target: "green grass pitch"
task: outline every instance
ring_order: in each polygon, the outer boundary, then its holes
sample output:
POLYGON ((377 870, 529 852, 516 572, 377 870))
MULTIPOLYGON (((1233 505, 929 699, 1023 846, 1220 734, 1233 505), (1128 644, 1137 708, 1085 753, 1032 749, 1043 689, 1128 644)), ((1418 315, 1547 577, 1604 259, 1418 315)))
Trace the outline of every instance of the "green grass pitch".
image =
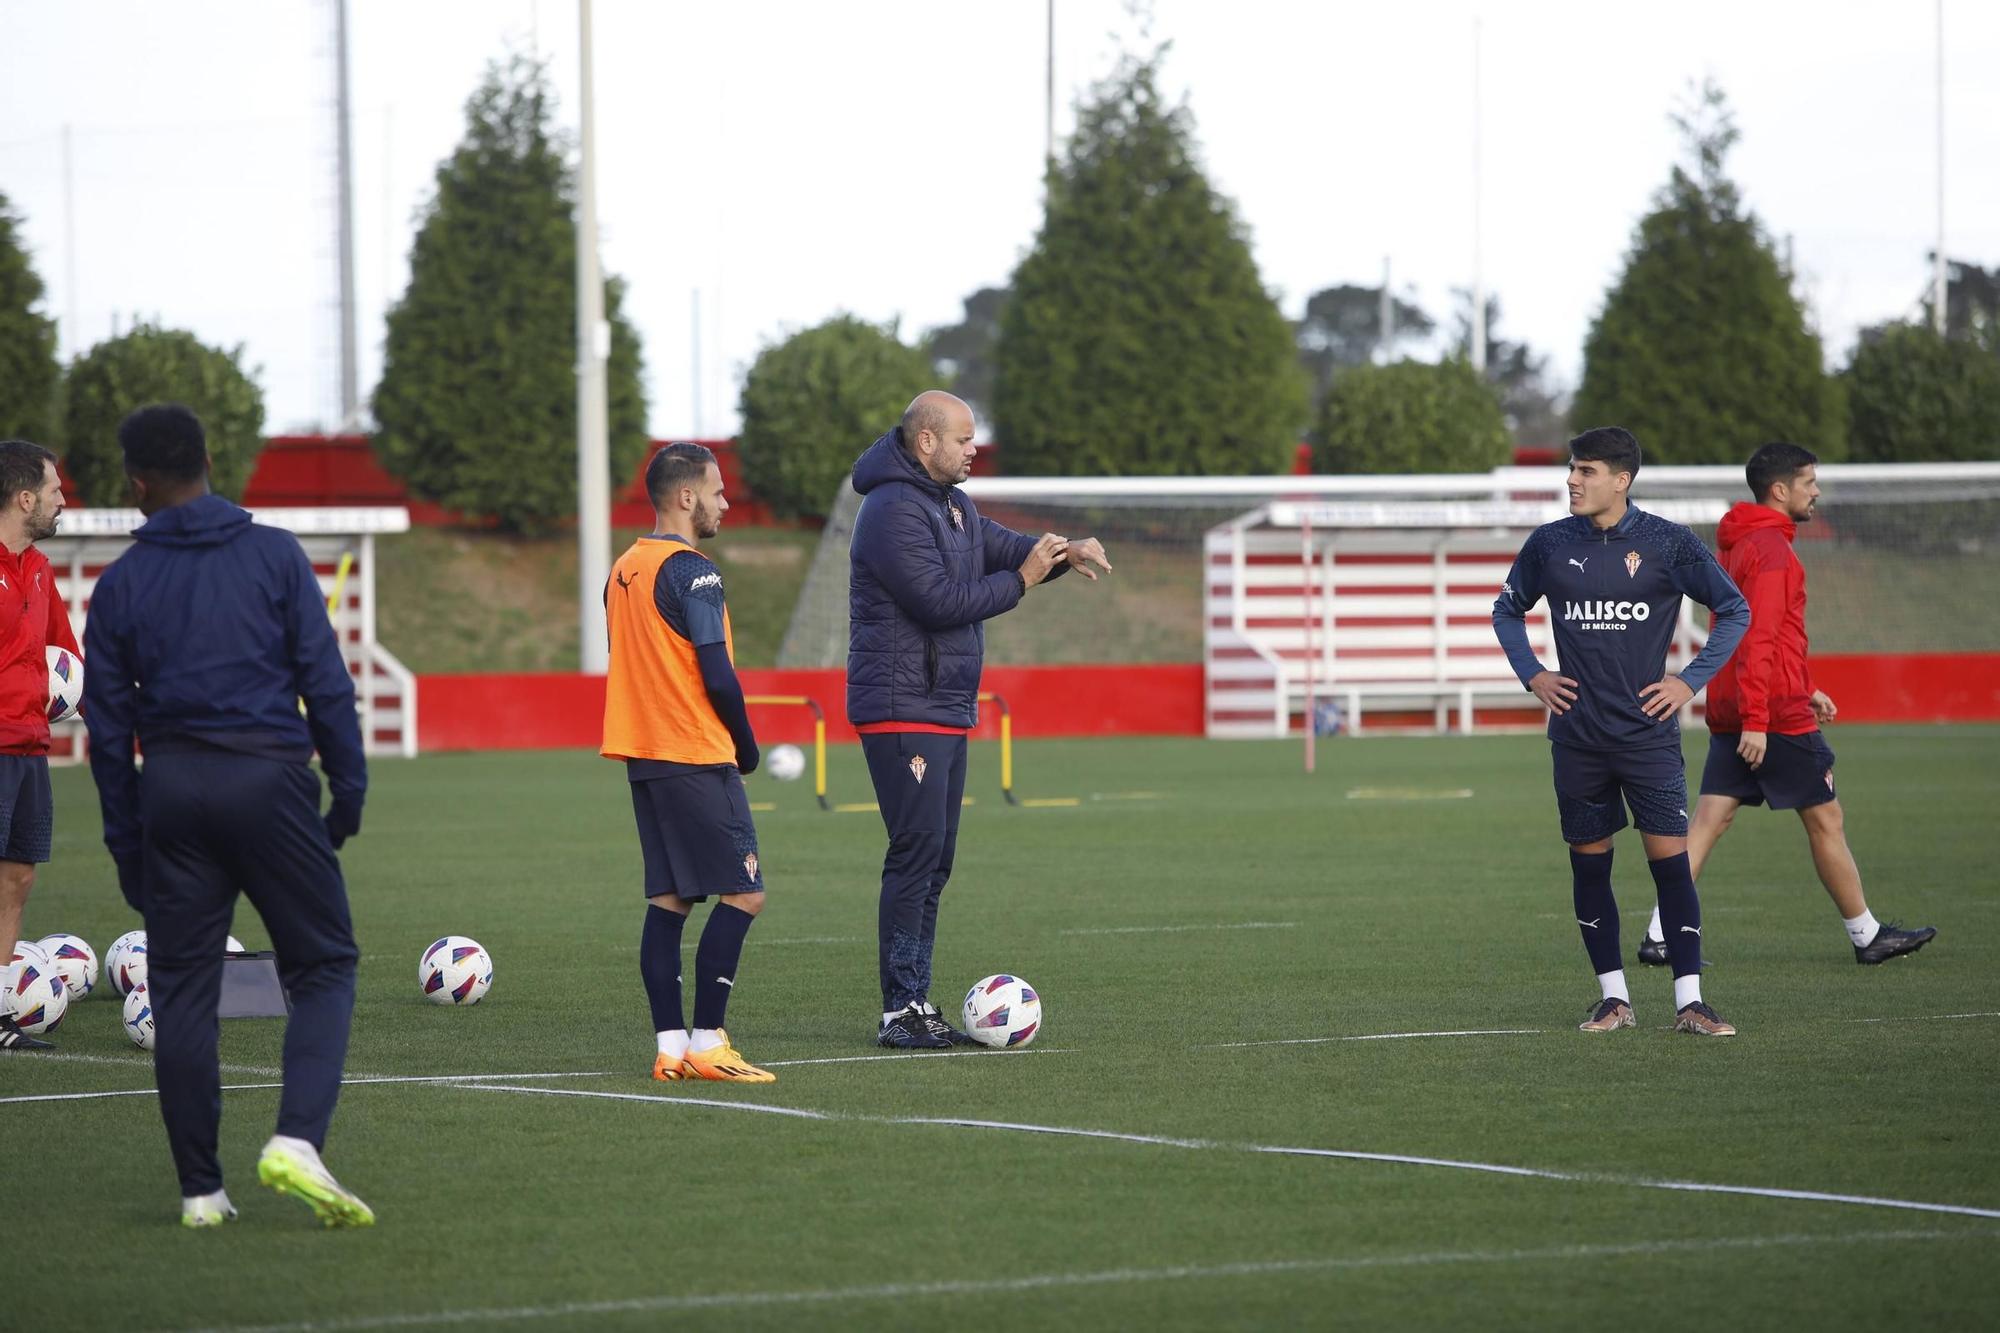
MULTIPOLYGON (((994 748, 980 744, 936 961, 941 1005, 990 971, 1025 974, 1047 996, 1047 1028, 1026 1052, 875 1058, 874 900, 883 833, 872 813, 820 813, 807 785, 752 778, 771 899, 747 946, 728 1026, 746 1055, 780 1073, 773 1087, 651 1083, 649 1024, 636 968, 639 857, 621 772, 587 755, 488 754, 377 762, 364 830, 344 857, 364 956, 349 1077, 520 1075, 474 1083, 358 1082, 345 1090, 326 1158, 380 1216, 371 1231, 319 1232, 306 1209, 257 1188, 252 1164, 277 1106, 267 1087, 225 1091, 222 1149, 240 1224, 185 1233, 147 1066, 103 992, 71 1009, 57 1058, 0 1056, 0 1192, 13 1218, 2 1326, 395 1328, 439 1325, 946 1328, 998 1321, 1053 1328, 1733 1326, 1843 1328, 1994 1326, 2000 1308, 2000 894, 1990 821, 2000 802, 2000 730, 1969 727, 1835 730, 1850 833, 1878 916, 1938 924, 1941 938, 1914 959, 1860 969, 1809 866, 1795 816, 1746 810, 1704 877, 1709 1000, 1742 1031, 1733 1041, 1674 1036, 1664 972, 1630 968, 1639 1028, 1601 1038, 1573 1031, 1597 996, 1574 927, 1543 742, 1530 737, 1334 739, 1308 779, 1296 744, 1139 740, 1022 743, 1020 793, 1080 803, 1027 810, 1000 802, 994 748), (414 985, 418 952, 445 932, 476 936, 497 959, 493 992, 470 1010, 430 1006, 414 985), (1785 1196, 1783 1190, 1875 1197, 1969 1212, 1785 1196), (1764 1194, 1663 1189, 1659 1181, 1749 1187, 1764 1194), (119 1090, 140 1095, 84 1100, 22 1100, 119 1090)), ((130 925, 101 846, 88 774, 57 772, 58 847, 28 910, 27 934, 77 931, 100 949, 130 925)), ((268 1084, 280 1050, 276 1021, 225 1023, 226 1084, 268 1084)), ((1628 958, 1652 896, 1635 835, 1623 834, 1616 862, 1628 958)), ((857 749, 833 751, 834 799, 868 798, 857 749)), ((266 935, 246 906, 235 931, 255 948, 266 935)))

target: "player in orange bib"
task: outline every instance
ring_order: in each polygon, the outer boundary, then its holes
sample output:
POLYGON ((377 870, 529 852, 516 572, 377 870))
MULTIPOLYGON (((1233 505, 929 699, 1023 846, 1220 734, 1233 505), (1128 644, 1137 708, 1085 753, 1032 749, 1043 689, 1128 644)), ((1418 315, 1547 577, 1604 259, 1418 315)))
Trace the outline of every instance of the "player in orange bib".
POLYGON ((760 760, 737 675, 721 572, 696 546, 716 534, 728 505, 715 455, 700 444, 676 443, 655 452, 646 469, 647 491, 657 514, 654 532, 637 540, 615 563, 604 593, 610 655, 602 754, 626 765, 643 856, 646 909, 639 961, 658 1039, 653 1078, 773 1083, 776 1076, 747 1062, 735 1049, 722 1025, 746 933, 764 904, 764 883, 743 778, 760 760), (719 898, 697 944, 693 1031, 682 1016, 681 937, 691 906, 712 896, 719 898))

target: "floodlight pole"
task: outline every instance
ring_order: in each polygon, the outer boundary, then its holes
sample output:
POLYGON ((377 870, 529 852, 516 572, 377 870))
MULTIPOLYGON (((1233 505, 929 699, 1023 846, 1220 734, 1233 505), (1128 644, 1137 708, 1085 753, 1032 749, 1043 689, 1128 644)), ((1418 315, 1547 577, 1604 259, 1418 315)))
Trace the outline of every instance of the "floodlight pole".
POLYGON ((1481 96, 1481 20, 1475 16, 1473 23, 1473 138, 1472 188, 1473 275, 1470 356, 1472 369, 1483 377, 1487 360, 1487 333, 1484 314, 1485 301, 1481 253, 1482 155, 1481 96))
POLYGON ((608 646, 603 598, 610 565, 607 367, 611 331, 603 312, 603 283, 599 260, 595 184, 592 0, 579 0, 581 104, 577 234, 577 444, 580 670, 588 675, 608 672, 608 646))
POLYGON ((1947 265, 1945 247, 1945 165, 1944 14, 1943 0, 1935 0, 1936 32, 1936 113, 1937 199, 1937 234, 1934 255, 1933 294, 1933 321, 1935 330, 1941 337, 1947 333, 1947 265))
POLYGON ((1046 11, 1045 82, 1045 166, 1054 161, 1053 130, 1055 111, 1055 74, 1054 70, 1055 24, 1055 0, 1047 0, 1046 11))
POLYGON ((352 113, 350 82, 347 0, 335 0, 336 19, 337 195, 337 223, 340 317, 340 430, 350 432, 359 430, 361 414, 358 384, 358 345, 356 300, 355 245, 353 221, 353 157, 351 127, 352 113))

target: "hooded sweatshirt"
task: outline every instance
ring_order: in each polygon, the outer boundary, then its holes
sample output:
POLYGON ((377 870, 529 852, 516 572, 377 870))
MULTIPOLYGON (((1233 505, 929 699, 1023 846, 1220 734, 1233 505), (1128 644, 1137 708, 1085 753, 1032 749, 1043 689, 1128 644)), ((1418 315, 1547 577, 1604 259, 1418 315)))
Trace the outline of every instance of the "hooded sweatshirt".
POLYGON ((855 520, 851 543, 847 709, 851 723, 875 730, 967 730, 978 724, 977 698, 983 663, 983 621, 1017 607, 1025 590, 1017 572, 1037 541, 983 517, 963 490, 934 481, 904 446, 899 428, 882 436, 856 460, 851 481, 864 500, 855 520))
POLYGON ((1731 659, 1713 679, 1708 689, 1707 720, 1712 731, 1735 733, 1747 730, 1787 735, 1807 734, 1819 728, 1810 700, 1815 691, 1807 661, 1805 571, 1792 546, 1797 527, 1789 517, 1765 505, 1743 502, 1734 505, 1718 526, 1717 539, 1721 563, 1751 604, 1751 626, 1731 659))
POLYGON ((293 533, 253 523, 250 513, 218 496, 205 495, 158 512, 134 532, 135 543, 98 578, 86 624, 85 714, 91 740, 90 760, 103 808, 105 842, 116 857, 137 851, 141 838, 134 739, 148 752, 199 746, 303 764, 318 750, 334 801, 361 806, 367 777, 352 678, 341 654, 312 565, 293 533))

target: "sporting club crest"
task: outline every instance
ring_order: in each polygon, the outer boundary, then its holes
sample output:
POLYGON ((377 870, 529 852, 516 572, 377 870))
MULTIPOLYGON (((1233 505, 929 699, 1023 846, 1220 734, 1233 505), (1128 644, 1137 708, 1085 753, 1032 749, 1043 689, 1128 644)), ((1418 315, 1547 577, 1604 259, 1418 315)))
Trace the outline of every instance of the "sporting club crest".
POLYGON ((1628 574, 1628 578, 1635 578, 1642 561, 1640 553, 1635 550, 1627 552, 1624 556, 1624 564, 1628 574))
POLYGON ((923 780, 927 769, 927 760, 920 754, 911 756, 908 766, 914 778, 920 785, 923 780))
POLYGON ((964 526, 962 509, 953 503, 948 508, 950 518, 955 529, 963 531, 964 526))
POLYGON ((759 861, 757 856, 753 851, 744 857, 743 863, 746 879, 753 881, 757 878, 759 867, 759 861))

